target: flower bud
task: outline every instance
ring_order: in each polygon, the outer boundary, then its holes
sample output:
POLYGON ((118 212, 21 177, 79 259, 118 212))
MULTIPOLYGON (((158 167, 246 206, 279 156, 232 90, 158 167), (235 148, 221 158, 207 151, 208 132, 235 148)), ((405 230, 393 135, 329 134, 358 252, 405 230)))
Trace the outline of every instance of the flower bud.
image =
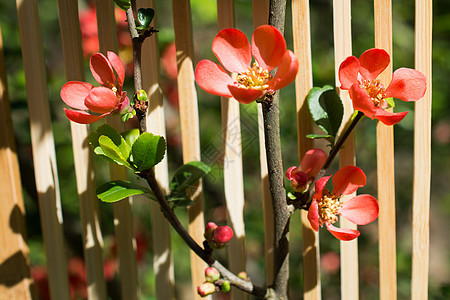
POLYGON ((207 282, 205 282, 197 287, 197 291, 198 293, 201 297, 205 297, 209 295, 214 293, 216 291, 216 287, 213 283, 207 282))
POLYGON ((143 102, 147 101, 148 97, 146 92, 144 91, 146 90, 138 90, 136 94, 136 97, 138 101, 142 101, 143 102))
POLYGON ((298 168, 294 166, 289 168, 286 172, 286 176, 290 181, 290 185, 293 191, 298 192, 300 193, 305 191, 307 189, 308 185, 308 176, 305 172, 298 170, 298 168))
POLYGON ((205 269, 205 280, 208 282, 213 283, 218 280, 220 279, 220 274, 218 270, 212 267, 209 267, 205 269))
POLYGON ((226 280, 222 282, 221 289, 222 292, 229 292, 231 288, 230 282, 226 280))
POLYGON ((205 239, 209 242, 213 237, 214 233, 214 231, 217 227, 217 226, 214 222, 210 222, 206 224, 205 231, 204 235, 205 239))
POLYGON ((247 273, 244 271, 240 272, 237 276, 241 279, 246 280, 248 279, 247 273))
POLYGON ((220 248, 227 245, 232 238, 233 237, 233 233, 232 229, 228 226, 218 226, 214 231, 212 242, 214 245, 211 246, 214 248, 220 248))

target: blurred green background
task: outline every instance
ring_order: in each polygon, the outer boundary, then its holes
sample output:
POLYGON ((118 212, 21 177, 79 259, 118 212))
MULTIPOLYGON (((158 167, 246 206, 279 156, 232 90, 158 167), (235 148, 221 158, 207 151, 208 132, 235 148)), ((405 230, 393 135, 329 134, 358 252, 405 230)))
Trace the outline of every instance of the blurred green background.
MULTIPOLYGON (((450 94, 450 1, 434 0, 433 36, 432 181, 430 227, 430 262, 429 291, 430 299, 450 299, 450 264, 448 231, 450 223, 450 191, 448 187, 450 160, 450 106, 446 96, 450 94)), ((56 0, 39 0, 39 8, 47 70, 50 107, 55 140, 64 216, 64 226, 68 255, 75 266, 83 255, 78 201, 76 189, 69 123, 62 110, 64 106, 58 94, 65 81, 56 0)), ((21 171, 25 201, 28 236, 32 265, 36 267, 45 265, 39 216, 32 163, 28 112, 16 9, 14 2, 1 0, 0 5, 0 23, 3 36, 13 120, 21 171)), ((397 101, 397 111, 411 111, 402 122, 395 126, 396 203, 398 299, 409 299, 411 280, 411 228, 414 104, 397 101)), ((241 107, 242 143, 246 200, 245 215, 248 258, 247 271, 256 284, 264 285, 264 255, 258 137, 256 118, 256 103, 241 107)), ((223 168, 217 159, 222 146, 219 99, 198 89, 202 159, 215 168, 205 181, 205 220, 224 224, 225 220, 223 181, 223 168)), ((332 6, 332 0, 311 1, 311 30, 314 86, 334 85, 334 64, 332 6)), ((400 67, 414 67, 414 0, 394 0, 393 5, 393 62, 394 70, 400 67)), ((155 287, 152 269, 152 248, 149 212, 149 204, 146 200, 135 199, 135 226, 139 252, 139 267, 142 299, 155 299, 155 287)), ((377 222, 360 228, 362 233, 359 241, 360 291, 361 299, 379 299, 377 222)), ((191 0, 196 56, 200 59, 206 58, 213 59, 211 44, 216 31, 216 2, 212 0, 191 0)), ((366 172, 369 183, 358 192, 376 195, 376 122, 365 119, 357 127, 355 141, 358 166, 366 172)), ((298 164, 294 84, 281 91, 281 130, 284 168, 298 164)), ((324 230, 320 232, 322 260, 322 299, 340 299, 339 254, 339 242, 324 230)), ((170 170, 174 171, 182 162, 175 83, 170 71, 162 65, 162 83, 166 98, 170 170)), ((367 49, 374 47, 373 1, 352 1, 352 20, 353 54, 358 56, 367 49)), ((295 212, 291 224, 291 299, 301 299, 302 291, 301 229, 299 213, 295 212)), ((178 299, 187 294, 189 275, 188 249, 174 233, 172 238, 178 299)), ((170 1, 158 0, 155 5, 160 52, 171 56, 165 51, 174 39, 173 25, 170 1)), ((113 236, 112 210, 110 205, 99 203, 100 207, 102 231, 105 239, 105 262, 115 262, 115 250, 113 236)), ((250 37, 252 32, 251 1, 235 0, 235 26, 250 37)), ((123 24, 124 16, 119 13, 120 55, 125 61, 130 60, 130 50, 123 24)), ((107 163, 96 160, 96 179, 100 184, 108 180, 107 163)), ((288 42, 288 48, 292 50, 292 38, 290 0, 288 6, 285 35, 288 42)), ((92 22, 89 3, 80 0, 80 16, 85 15, 84 23, 92 22)), ((112 274, 108 284, 110 299, 117 299, 117 277, 112 274)), ((86 80, 95 83, 88 69, 88 56, 86 56, 86 80)), ((126 90, 132 94, 131 76, 127 75, 126 90)), ((177 209, 177 213, 185 223, 186 217, 184 209, 177 209)), ((226 251, 220 250, 217 256, 226 262, 226 251)), ((85 31, 86 45, 92 41, 85 31)), ((83 298, 81 290, 76 297, 83 298)), ((85 52, 95 51, 95 46, 85 52)))

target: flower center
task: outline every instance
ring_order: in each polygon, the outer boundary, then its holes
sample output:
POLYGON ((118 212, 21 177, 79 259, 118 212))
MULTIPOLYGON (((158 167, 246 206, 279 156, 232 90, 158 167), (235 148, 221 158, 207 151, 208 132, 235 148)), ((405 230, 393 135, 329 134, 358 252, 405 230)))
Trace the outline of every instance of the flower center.
POLYGON ((324 223, 333 224, 338 220, 338 212, 342 205, 339 200, 339 197, 337 197, 331 193, 326 189, 323 191, 322 198, 318 201, 319 219, 320 226, 324 223))
POLYGON ((386 100, 384 99, 385 95, 385 89, 383 85, 381 84, 379 80, 364 80, 360 83, 360 87, 364 88, 369 96, 373 102, 375 106, 378 106, 382 108, 387 108, 388 104, 386 100))
POLYGON ((239 74, 236 78, 237 82, 238 82, 239 88, 249 89, 249 88, 263 91, 268 88, 267 82, 273 77, 269 73, 267 69, 262 68, 255 62, 252 67, 247 67, 247 70, 239 74))

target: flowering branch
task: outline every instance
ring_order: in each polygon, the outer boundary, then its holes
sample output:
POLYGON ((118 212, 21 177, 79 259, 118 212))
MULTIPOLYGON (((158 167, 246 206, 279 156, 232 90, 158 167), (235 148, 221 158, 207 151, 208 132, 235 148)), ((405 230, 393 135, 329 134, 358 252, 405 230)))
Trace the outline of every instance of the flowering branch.
MULTIPOLYGON (((193 251, 210 266, 218 270, 224 279, 229 281, 233 285, 245 292, 249 293, 261 298, 265 296, 266 292, 264 288, 253 285, 251 281, 241 279, 226 268, 212 256, 212 249, 208 248, 204 249, 197 244, 184 227, 173 211, 163 193, 156 179, 155 173, 153 168, 144 171, 140 172, 139 176, 146 180, 154 194, 166 219, 190 248, 193 251)), ((127 18, 130 34, 132 39, 134 70, 134 87, 137 94, 142 88, 141 57, 141 50, 144 39, 157 31, 152 28, 143 34, 138 33, 135 23, 133 8, 135 7, 133 2, 131 7, 127 11, 127 18)), ((147 131, 145 118, 147 106, 141 106, 135 111, 138 118, 139 130, 141 134, 147 131)))

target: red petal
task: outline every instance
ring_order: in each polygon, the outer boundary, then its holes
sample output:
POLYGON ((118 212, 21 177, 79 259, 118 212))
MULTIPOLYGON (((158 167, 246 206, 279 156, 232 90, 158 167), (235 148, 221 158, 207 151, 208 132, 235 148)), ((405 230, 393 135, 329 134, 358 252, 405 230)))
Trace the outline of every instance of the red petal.
POLYGON ((250 89, 240 88, 236 86, 233 85, 229 85, 228 88, 234 98, 239 102, 243 104, 248 104, 264 96, 264 94, 262 91, 255 89, 250 89))
POLYGON ((243 71, 247 70, 247 67, 250 66, 251 60, 251 47, 245 34, 238 30, 233 28, 228 28, 220 31, 213 40, 212 50, 223 66, 226 69, 231 72, 241 73, 243 71))
POLYGON ((311 149, 306 152, 302 159, 299 169, 304 172, 309 176, 307 177, 316 177, 319 172, 324 164, 328 156, 327 155, 322 149, 311 149))
POLYGON ((359 71, 363 76, 366 79, 372 80, 377 78, 378 75, 386 69, 390 62, 390 56, 385 50, 381 49, 374 48, 365 51, 359 58, 359 60, 361 67, 359 71))
POLYGON ((378 119, 379 120, 386 125, 394 125, 400 122, 408 113, 409 112, 404 112, 394 113, 384 110, 380 108, 376 112, 374 118, 378 119))
POLYGON ((90 63, 90 67, 92 74, 96 81, 102 85, 105 85, 109 87, 112 85, 115 85, 115 76, 111 65, 107 58, 101 53, 96 53, 91 56, 90 63))
POLYGON ((284 38, 280 31, 274 27, 269 25, 264 25, 255 29, 252 38, 252 52, 253 56, 258 63, 261 68, 271 70, 278 66, 287 50, 286 43, 284 38))
POLYGON ((60 94, 62 100, 69 106, 76 109, 84 110, 88 109, 84 103, 85 99, 89 94, 90 90, 93 88, 92 84, 84 82, 74 81, 68 81, 62 88, 60 94))
POLYGON ((331 176, 325 176, 316 181, 315 186, 315 193, 314 197, 315 199, 319 199, 322 198, 322 192, 331 176))
POLYGON ((232 97, 227 85, 233 85, 234 81, 223 68, 219 65, 209 60, 203 60, 198 63, 195 71, 195 75, 196 81, 201 88, 207 92, 216 95, 226 97, 232 97))
POLYGON ((288 50, 285 53, 280 64, 279 64, 276 75, 267 83, 269 85, 269 89, 276 90, 283 88, 288 85, 294 81, 298 71, 299 63, 295 55, 292 51, 288 50))
POLYGON ((332 180, 333 184, 333 194, 337 195, 337 196, 350 194, 356 191, 360 187, 364 186, 366 183, 366 177, 363 171, 359 168, 355 166, 347 166, 342 168, 334 175, 332 180))
POLYGON ((361 88, 358 84, 353 84, 349 91, 350 98, 352 99, 353 109, 363 112, 367 117, 373 119, 377 108, 374 104, 370 97, 367 93, 365 89, 361 88))
POLYGON ((291 167, 287 170, 285 174, 288 180, 292 180, 293 178, 292 174, 294 171, 294 174, 297 169, 297 167, 293 166, 291 167))
POLYGON ((113 111, 117 107, 118 101, 116 95, 113 91, 107 88, 103 87, 94 87, 91 91, 85 101, 86 106, 92 111, 98 113, 105 113, 113 111))
POLYGON ((108 51, 107 54, 108 59, 118 76, 117 81, 118 79, 118 83, 122 88, 124 80, 125 76, 125 70, 124 66, 122 62, 117 54, 111 51, 108 51))
POLYGON ((92 115, 84 111, 69 110, 65 108, 64 109, 65 113, 68 119, 74 122, 82 124, 89 124, 99 120, 106 116, 108 114, 106 114, 99 116, 92 115))
POLYGON ((424 96, 426 89, 426 77, 420 72, 416 70, 407 68, 401 68, 396 70, 393 74, 392 80, 390 84, 385 91, 386 97, 394 97, 400 99, 404 101, 416 101, 420 99, 424 96))
POLYGON ((319 229, 319 223, 318 206, 318 202, 315 200, 313 200, 310 207, 308 211, 308 215, 307 216, 311 226, 313 230, 317 232, 319 229))
POLYGON ((352 240, 356 238, 360 235, 360 232, 356 230, 344 228, 338 228, 331 224, 326 224, 326 226, 329 232, 338 239, 344 241, 348 241, 352 240))
POLYGON ((340 64, 339 71, 339 80, 341 84, 341 89, 345 90, 349 90, 352 85, 354 84, 358 84, 358 80, 357 78, 360 67, 360 64, 358 59, 354 56, 349 56, 340 64))
POLYGON ((345 202, 339 212, 343 216, 352 222, 358 225, 364 225, 373 222, 378 216, 379 212, 379 208, 377 200, 371 195, 363 194, 365 195, 359 195, 345 202))

